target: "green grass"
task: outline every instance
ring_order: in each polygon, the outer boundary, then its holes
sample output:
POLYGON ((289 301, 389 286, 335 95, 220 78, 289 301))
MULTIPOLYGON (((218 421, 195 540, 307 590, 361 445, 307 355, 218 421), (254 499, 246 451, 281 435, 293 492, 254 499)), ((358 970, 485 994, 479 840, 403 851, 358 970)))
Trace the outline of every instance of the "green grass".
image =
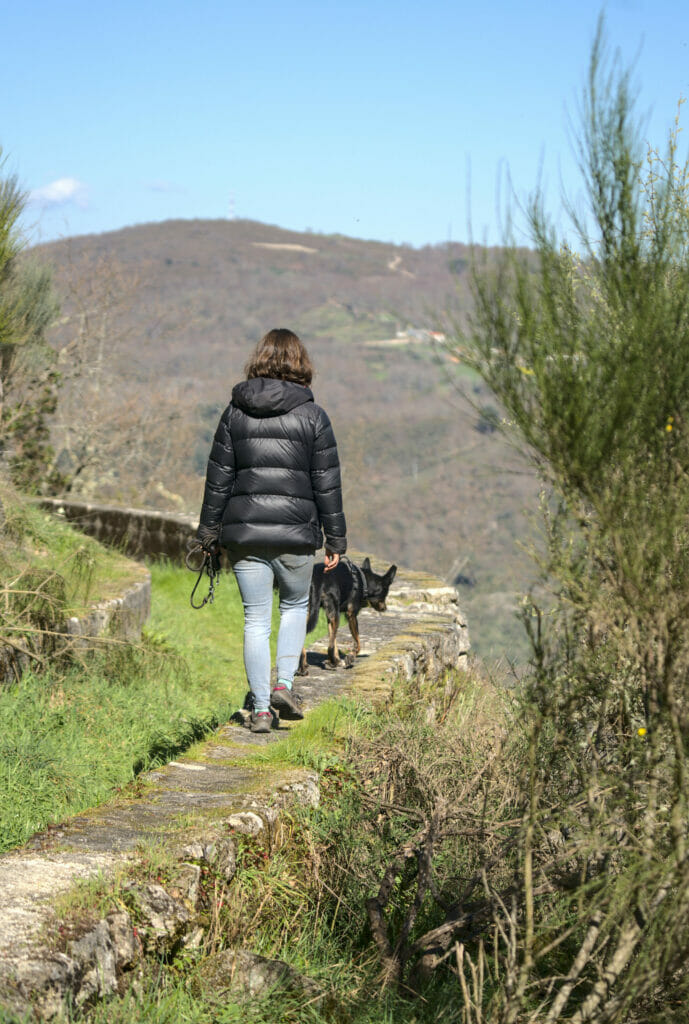
POLYGON ((195 611, 188 602, 194 577, 189 571, 167 564, 153 564, 152 572, 152 614, 140 647, 114 644, 89 656, 82 664, 51 668, 45 673, 26 672, 20 682, 0 690, 0 851, 21 843, 36 831, 109 799, 115 790, 132 781, 139 772, 171 758, 226 720, 242 704, 247 688, 242 659, 243 611, 234 576, 222 574, 214 604, 195 611))
POLYGON ((25 674, 19 682, 0 691, 0 849, 6 849, 27 839, 33 832, 108 799, 115 789, 129 783, 141 770, 166 760, 227 718, 232 709, 230 703, 194 684, 186 665, 169 650, 157 650, 151 642, 138 649, 117 646, 89 657, 86 667, 74 666, 61 673, 25 674))
POLYGON ((371 716, 371 709, 353 697, 341 696, 327 700, 310 711, 298 728, 293 728, 281 743, 258 748, 248 757, 243 757, 242 764, 306 767, 321 772, 338 763, 348 739, 366 729, 371 716))
POLYGON ((134 1021, 150 1024, 242 1024, 248 1024, 255 1016, 247 1012, 246 1007, 236 1003, 224 1003, 219 1006, 210 1006, 201 1002, 185 988, 183 981, 179 985, 169 988, 154 989, 139 995, 131 993, 120 1001, 108 1001, 93 1008, 88 1019, 96 1024, 130 1024, 134 1021))

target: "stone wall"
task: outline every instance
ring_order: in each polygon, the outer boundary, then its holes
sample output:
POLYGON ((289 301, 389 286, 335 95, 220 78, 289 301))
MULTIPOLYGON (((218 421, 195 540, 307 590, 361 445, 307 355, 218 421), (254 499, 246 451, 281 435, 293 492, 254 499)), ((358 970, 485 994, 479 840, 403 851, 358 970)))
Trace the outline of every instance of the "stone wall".
POLYGON ((65 631, 70 637, 81 638, 75 642, 87 643, 89 638, 100 636, 109 631, 130 642, 140 641, 142 629, 150 614, 151 594, 151 585, 150 574, 145 567, 140 566, 140 579, 133 582, 117 597, 101 601, 91 607, 90 611, 80 617, 71 617, 66 620, 65 631))
POLYGON ((69 499, 41 498, 40 503, 43 508, 61 516, 83 532, 104 544, 115 547, 136 559, 166 557, 174 561, 182 561, 186 553, 188 540, 195 536, 197 522, 193 517, 187 515, 104 505, 69 499))

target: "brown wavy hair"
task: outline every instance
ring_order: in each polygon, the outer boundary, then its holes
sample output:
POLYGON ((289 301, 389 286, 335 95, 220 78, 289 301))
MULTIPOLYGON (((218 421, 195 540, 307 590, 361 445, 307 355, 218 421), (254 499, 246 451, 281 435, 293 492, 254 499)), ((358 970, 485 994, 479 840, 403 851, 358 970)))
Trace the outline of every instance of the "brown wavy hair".
POLYGON ((265 377, 291 381, 306 386, 310 385, 313 375, 313 368, 307 350, 297 335, 286 328, 270 330, 260 341, 246 365, 245 370, 247 379, 265 377))

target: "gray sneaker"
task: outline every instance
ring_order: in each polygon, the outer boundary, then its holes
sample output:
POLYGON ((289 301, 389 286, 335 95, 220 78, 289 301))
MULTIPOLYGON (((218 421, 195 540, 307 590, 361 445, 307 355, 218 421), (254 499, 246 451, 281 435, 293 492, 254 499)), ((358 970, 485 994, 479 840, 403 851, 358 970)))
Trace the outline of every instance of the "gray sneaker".
POLYGON ((304 715, 300 707, 300 698, 286 686, 279 684, 273 688, 271 695, 271 704, 278 712, 281 718, 288 720, 302 720, 304 715))
POLYGON ((262 711, 257 713, 253 712, 251 714, 251 726, 250 726, 252 733, 270 733, 272 726, 272 713, 269 711, 262 711))

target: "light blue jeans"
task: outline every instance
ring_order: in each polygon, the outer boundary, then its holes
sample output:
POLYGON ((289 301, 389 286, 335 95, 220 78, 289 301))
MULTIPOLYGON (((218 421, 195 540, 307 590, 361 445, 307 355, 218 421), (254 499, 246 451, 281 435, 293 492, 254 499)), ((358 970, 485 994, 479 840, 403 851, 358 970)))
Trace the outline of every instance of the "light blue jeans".
POLYGON ((315 555, 283 554, 279 556, 258 552, 235 561, 233 566, 244 608, 245 617, 244 640, 244 660, 248 683, 254 699, 254 709, 268 709, 270 702, 270 647, 273 583, 278 582, 280 621, 277 642, 277 677, 291 683, 298 665, 305 638, 310 584, 315 555))

